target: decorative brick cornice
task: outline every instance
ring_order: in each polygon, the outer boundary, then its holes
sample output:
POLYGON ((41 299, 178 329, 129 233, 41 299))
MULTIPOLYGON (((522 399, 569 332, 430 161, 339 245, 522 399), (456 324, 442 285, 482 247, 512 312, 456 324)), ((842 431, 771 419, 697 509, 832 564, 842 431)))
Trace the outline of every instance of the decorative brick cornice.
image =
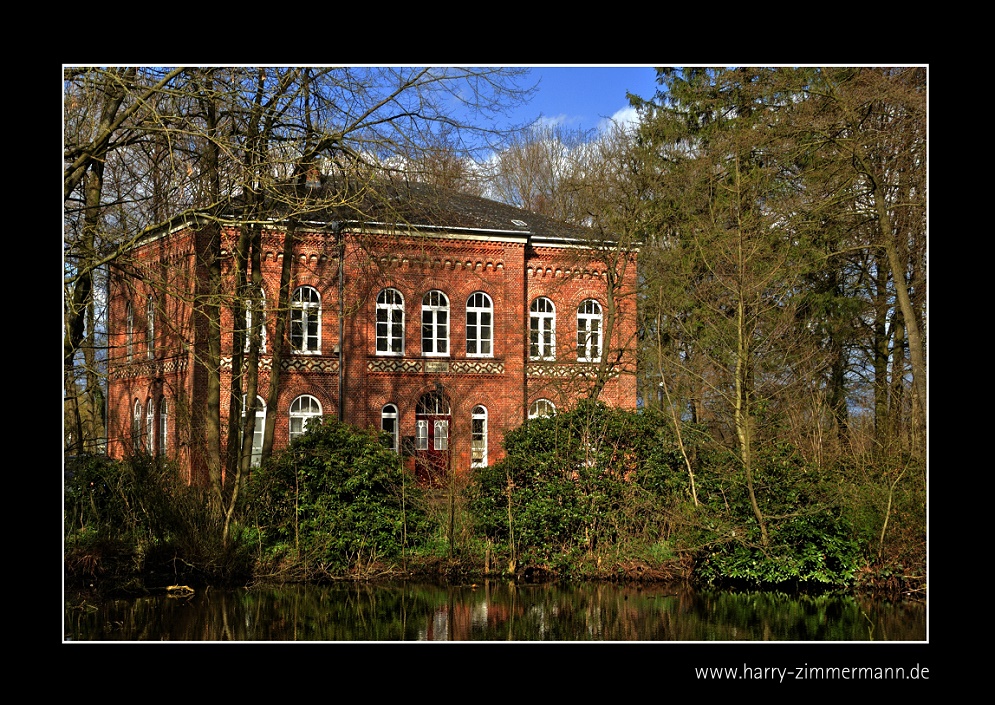
MULTIPOLYGON (((281 362, 281 371, 290 371, 331 374, 339 372, 339 362, 337 358, 333 358, 318 356, 292 356, 284 358, 281 362)), ((272 371, 272 357, 259 357, 259 370, 267 372, 272 371)), ((228 356, 221 359, 221 367, 225 370, 230 370, 232 366, 232 358, 228 356)))
MULTIPOLYGON (((594 378, 598 375, 599 367, 597 363, 528 363, 526 370, 527 377, 555 378, 594 378)), ((622 372, 616 367, 612 367, 607 372, 608 377, 616 377, 622 372)))
POLYGON ((505 370, 504 362, 480 360, 481 361, 457 361, 452 363, 450 368, 451 372, 466 374, 503 374, 505 370))
POLYGON ((382 373, 409 373, 498 375, 505 373, 505 365, 502 361, 490 360, 462 360, 452 361, 445 359, 427 359, 376 358, 368 361, 367 368, 369 372, 382 373))
POLYGON ((505 266, 503 260, 492 258, 471 258, 446 256, 398 255, 381 255, 376 258, 380 266, 390 266, 402 268, 438 269, 454 271, 502 271, 505 266))
POLYGON ((422 361, 397 358, 379 358, 368 361, 368 371, 372 372, 391 373, 416 373, 422 371, 422 361))
POLYGON ((146 360, 138 362, 120 364, 113 367, 109 372, 110 378, 116 380, 130 379, 144 377, 152 378, 183 371, 187 368, 187 357, 162 360, 146 360))
POLYGON ((339 362, 337 358, 332 358, 316 356, 293 356, 289 358, 284 358, 281 364, 281 369, 285 371, 291 370, 301 372, 337 373, 339 369, 339 362))
POLYGON ((537 266, 529 265, 526 269, 528 276, 542 278, 548 277, 559 278, 601 278, 605 270, 593 269, 589 269, 581 267, 567 267, 537 266))

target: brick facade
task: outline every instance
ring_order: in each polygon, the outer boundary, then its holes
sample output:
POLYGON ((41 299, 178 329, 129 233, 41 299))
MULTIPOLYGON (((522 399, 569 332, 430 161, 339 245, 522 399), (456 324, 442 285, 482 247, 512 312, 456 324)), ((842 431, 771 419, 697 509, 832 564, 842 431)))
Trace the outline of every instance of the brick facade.
MULTIPOLYGON (((409 456, 409 467, 441 459, 459 473, 471 467, 474 442, 478 459, 491 464, 501 458, 503 434, 521 424, 539 399, 560 410, 588 395, 600 373, 607 380, 598 398, 612 405, 631 408, 636 406, 635 349, 635 254, 607 257, 568 238, 537 234, 525 226, 525 215, 507 228, 391 228, 354 223, 311 226, 296 236, 291 290, 300 292, 299 329, 288 323, 286 345, 300 349, 284 356, 279 401, 265 416, 275 421, 275 449, 285 447, 290 440, 294 405, 363 427, 396 424, 399 450, 409 456), (539 297, 546 299, 538 307, 534 342, 530 334, 530 308, 539 297), (433 413, 436 394, 449 404, 449 415, 433 413), (618 279, 609 296, 608 259, 618 279), (434 452, 436 439, 449 447, 448 454, 434 452), (606 325, 613 328, 610 341, 600 340, 606 325), (378 299, 382 324, 378 342, 378 299)), ((204 230, 189 222, 150 239, 133 250, 129 264, 112 277, 109 295, 109 453, 121 458, 137 447, 161 451, 178 460, 191 481, 203 480, 206 374, 202 361, 207 342, 205 318, 197 314, 208 277, 196 253, 206 247, 204 230)), ((265 399, 269 381, 284 232, 278 225, 263 234, 262 274, 264 295, 265 349, 260 355, 259 395, 265 399)), ((229 308, 223 306, 222 365, 222 426, 226 426, 230 392, 233 319, 229 308)), ((230 252, 237 230, 224 230, 224 251, 230 252)))

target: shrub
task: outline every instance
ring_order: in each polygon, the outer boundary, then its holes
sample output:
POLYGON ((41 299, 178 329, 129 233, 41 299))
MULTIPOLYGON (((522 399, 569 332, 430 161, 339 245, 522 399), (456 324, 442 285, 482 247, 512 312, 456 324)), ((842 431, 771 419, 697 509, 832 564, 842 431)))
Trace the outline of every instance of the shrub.
POLYGON ((756 497, 767 524, 768 546, 762 545, 761 533, 750 503, 744 479, 733 457, 725 471, 702 476, 704 495, 710 500, 707 510, 713 530, 709 546, 698 553, 696 576, 700 581, 711 583, 721 582, 771 586, 789 583, 801 585, 814 584, 842 586, 851 582, 861 562, 861 550, 853 526, 843 518, 835 484, 819 468, 809 465, 791 444, 779 442, 758 449, 754 474, 756 497))
POLYGON ((570 411, 530 421, 505 436, 506 458, 493 466, 475 469, 471 507, 479 531, 495 542, 496 549, 518 556, 520 562, 553 569, 562 574, 577 565, 579 559, 609 548, 620 556, 622 544, 654 545, 666 533, 669 502, 687 492, 688 480, 682 459, 665 424, 654 413, 617 410, 595 402, 583 402, 570 411))
POLYGON ((402 466, 398 455, 384 446, 379 433, 357 429, 333 419, 320 423, 309 423, 308 431, 252 475, 250 482, 247 518, 255 522, 258 532, 257 539, 265 552, 272 558, 288 559, 309 574, 340 574, 401 556, 411 544, 427 534, 428 528, 423 507, 422 493, 402 466))
POLYGON ((211 507, 206 493, 200 488, 188 486, 179 479, 175 465, 161 458, 141 455, 120 461, 94 455, 69 459, 66 465, 64 504, 64 532, 66 547, 66 565, 69 577, 90 582, 99 575, 103 579, 100 588, 110 590, 125 586, 137 588, 163 584, 240 581, 248 576, 249 562, 244 543, 237 541, 222 542, 222 519, 211 507))

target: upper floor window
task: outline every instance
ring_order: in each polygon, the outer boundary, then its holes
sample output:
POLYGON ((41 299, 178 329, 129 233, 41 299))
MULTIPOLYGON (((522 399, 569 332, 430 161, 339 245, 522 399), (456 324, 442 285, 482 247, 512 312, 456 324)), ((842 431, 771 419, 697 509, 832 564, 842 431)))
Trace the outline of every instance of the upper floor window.
POLYGON ((389 288, 381 291, 377 297, 376 312, 376 354, 381 355, 403 355, 404 349, 404 302, 402 294, 395 289, 389 288))
MULTIPOLYGON (((257 468, 261 463, 263 442, 265 433, 266 415, 266 404, 262 397, 256 396, 255 416, 251 449, 250 465, 257 468)), ((242 412, 243 424, 246 415, 247 407, 247 396, 243 394, 242 401, 242 412)))
POLYGON ((252 337, 256 332, 256 324, 258 324, 259 345, 257 350, 261 353, 266 353, 265 298, 265 291, 261 287, 254 289, 255 295, 250 295, 245 302, 246 324, 245 351, 249 352, 252 337))
POLYGON ((433 290, 424 295, 422 305, 422 354, 430 356, 449 356, 449 304, 448 299, 441 291, 433 290))
POLYGON ((168 446, 167 440, 168 436, 168 404, 166 398, 164 397, 160 399, 159 408, 159 441, 158 450, 160 455, 163 455, 167 452, 168 446))
POLYGON ((539 297, 532 302, 530 309, 530 359, 537 360, 555 360, 555 308, 553 303, 549 298, 539 297))
POLYGON ((602 331, 602 310, 600 305, 596 300, 589 299, 582 302, 578 308, 577 319, 577 361, 592 362, 599 362, 601 358, 602 343, 601 339, 602 331))
POLYGON ((291 342, 293 351, 297 353, 320 353, 320 296, 317 290, 310 286, 303 286, 295 289, 291 304, 291 342))
POLYGON ((322 415, 322 411, 320 403, 316 398, 310 395, 301 395, 294 400, 290 408, 290 440, 291 442, 307 430, 308 423, 322 415))
POLYGON ((472 463, 473 466, 487 466, 487 440, 488 430, 487 425, 488 415, 486 407, 478 405, 473 408, 472 413, 471 441, 472 463))
POLYGON ((126 354, 128 359, 131 360, 134 355, 134 310, 131 302, 129 301, 126 307, 126 354))
POLYGON ((548 399, 541 398, 532 403, 530 406, 528 415, 529 419, 552 416, 555 412, 555 405, 548 399))
POLYGON ((389 448, 397 453, 398 447, 398 412, 397 407, 393 404, 387 404, 382 408, 381 415, 381 427, 383 432, 389 436, 389 448))
POLYGON ((466 356, 489 357, 493 355, 493 306, 490 297, 482 292, 476 292, 470 296, 467 302, 466 317, 466 356))
POLYGON ((150 295, 147 300, 146 315, 146 325, 147 355, 148 359, 153 359, 155 354, 155 299, 150 295))

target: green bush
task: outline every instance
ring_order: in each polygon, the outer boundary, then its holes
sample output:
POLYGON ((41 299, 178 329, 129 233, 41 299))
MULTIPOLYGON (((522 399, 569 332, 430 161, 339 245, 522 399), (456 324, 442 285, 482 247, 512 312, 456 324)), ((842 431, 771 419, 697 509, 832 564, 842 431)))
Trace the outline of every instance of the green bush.
POLYGON ((398 558, 413 544, 428 535, 429 527, 425 515, 422 493, 402 466, 398 455, 383 445, 381 437, 374 431, 363 431, 334 420, 310 424, 306 433, 277 455, 264 467, 254 472, 250 481, 247 520, 256 526, 256 538, 268 559, 288 561, 309 575, 337 575, 398 558))
POLYGON ((706 514, 713 530, 707 547, 698 553, 696 577, 703 582, 756 585, 813 584, 842 586, 851 582, 862 561, 861 547, 852 524, 844 518, 833 479, 819 469, 806 463, 796 449, 788 443, 780 442, 757 449, 754 471, 755 494, 766 523, 769 544, 764 547, 760 529, 750 503, 745 480, 736 460, 730 456, 728 468, 702 476, 703 496, 707 498, 706 514))
POLYGON ((234 540, 222 541, 222 516, 210 506, 208 493, 201 488, 191 487, 179 479, 175 465, 161 458, 142 455, 119 461, 96 455, 67 459, 64 498, 64 530, 67 572, 70 580, 101 581, 100 589, 112 590, 124 586, 137 588, 179 583, 219 583, 238 582, 248 577, 251 562, 238 526, 233 533, 234 540))
POLYGON ((679 445, 670 419, 655 411, 623 411, 588 401, 567 412, 529 422, 505 436, 506 457, 499 464, 475 470, 471 508, 479 532, 493 541, 496 549, 518 557, 519 566, 540 565, 563 575, 589 559, 640 560, 653 565, 691 555, 696 561, 694 579, 704 582, 737 582, 754 585, 808 584, 841 585, 851 581, 862 559, 860 542, 843 512, 836 480, 805 463, 795 448, 782 442, 758 450, 754 475, 755 493, 767 526, 769 544, 763 545, 738 457, 712 440, 699 426, 683 424, 679 445), (694 470, 696 491, 692 494, 687 464, 694 470))
POLYGON ((655 413, 615 410, 599 403, 583 402, 574 409, 551 417, 531 420, 505 436, 506 458, 493 466, 475 469, 470 509, 482 534, 494 541, 497 550, 517 555, 520 564, 542 566, 564 575, 586 557, 602 553, 621 555, 626 544, 645 546, 666 538, 670 503, 688 492, 688 476, 667 425, 655 413))
POLYGON ((172 511, 172 496, 175 477, 174 468, 156 458, 140 455, 125 461, 116 461, 100 455, 89 455, 68 459, 65 467, 64 528, 67 541, 73 541, 86 536, 129 543, 141 544, 158 540, 166 533, 172 511))

